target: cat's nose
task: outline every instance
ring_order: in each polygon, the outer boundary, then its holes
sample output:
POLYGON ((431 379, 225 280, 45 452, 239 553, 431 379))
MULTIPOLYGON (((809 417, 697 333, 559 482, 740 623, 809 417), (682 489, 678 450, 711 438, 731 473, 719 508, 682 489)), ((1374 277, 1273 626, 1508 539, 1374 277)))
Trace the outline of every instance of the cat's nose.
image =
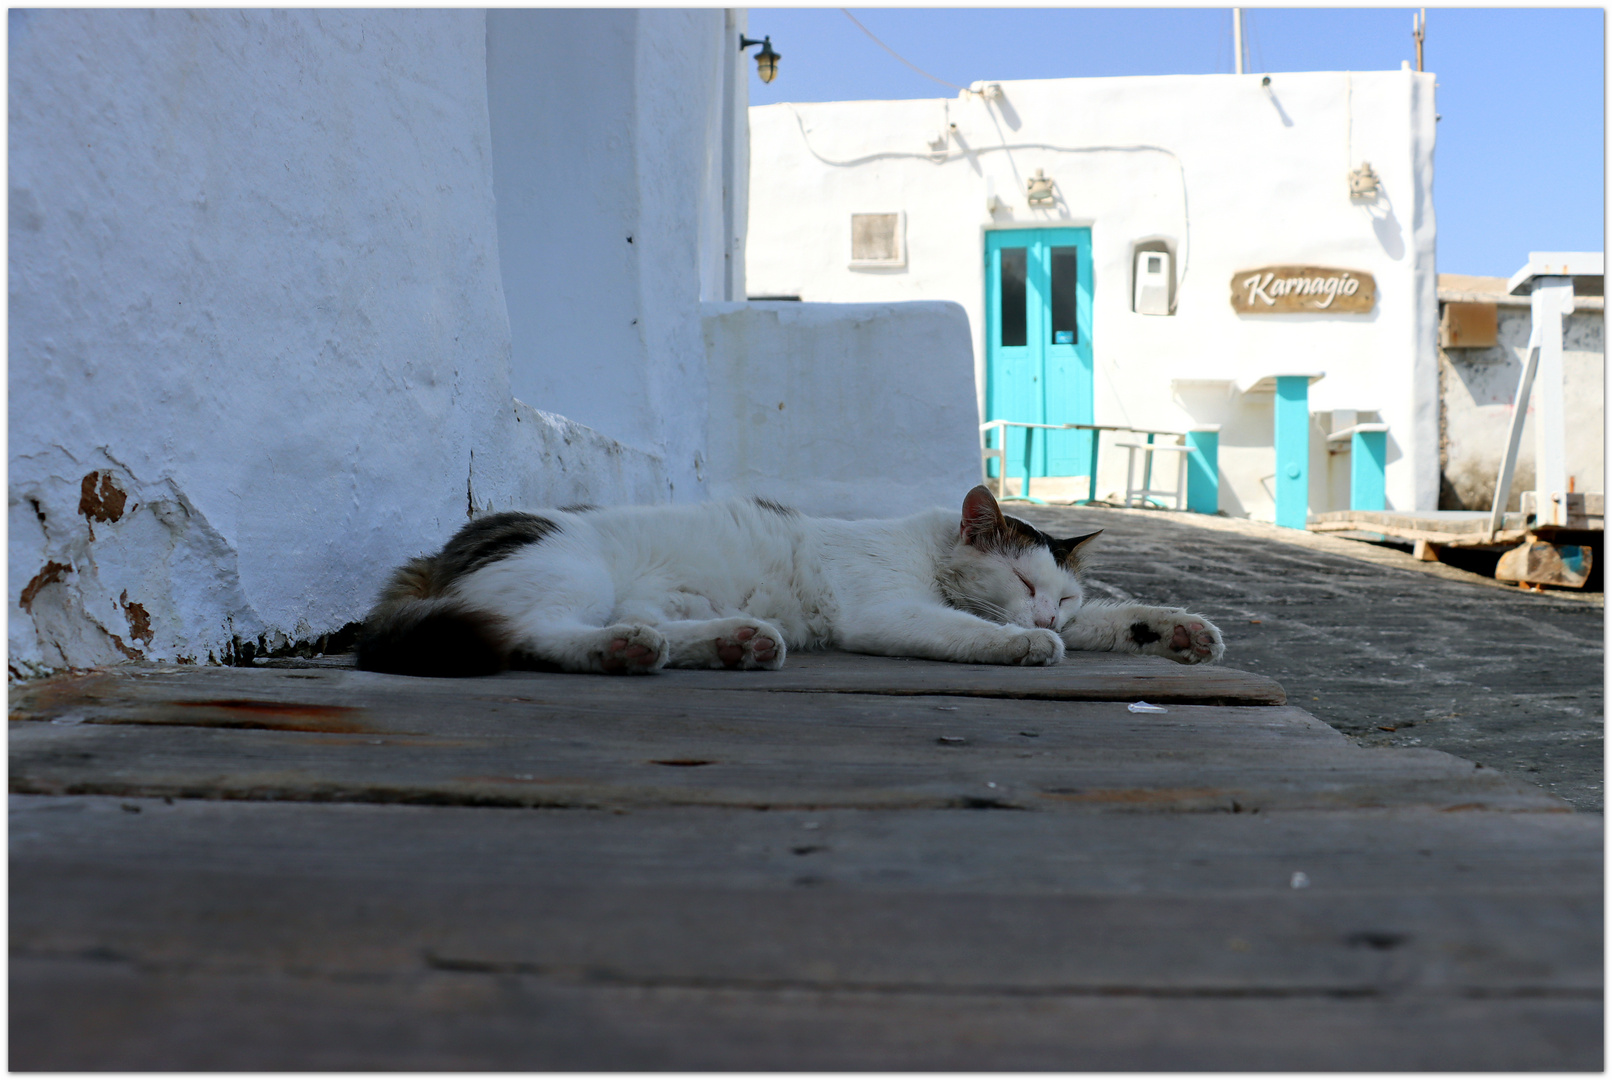
POLYGON ((1052 628, 1055 622, 1056 617, 1055 613, 1049 615, 1037 617, 1035 621, 1036 626, 1042 628, 1052 628))

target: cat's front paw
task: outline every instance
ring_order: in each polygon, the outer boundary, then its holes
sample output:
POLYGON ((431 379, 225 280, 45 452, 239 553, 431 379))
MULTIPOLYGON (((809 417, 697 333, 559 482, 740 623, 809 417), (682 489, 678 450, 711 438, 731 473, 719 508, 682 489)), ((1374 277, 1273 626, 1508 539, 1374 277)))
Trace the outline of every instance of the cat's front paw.
POLYGON ((668 658, 668 645, 664 637, 655 629, 644 625, 621 624, 605 628, 597 635, 594 645, 588 652, 589 670, 610 674, 640 674, 652 672, 664 666, 668 658))
POLYGON ((1065 651, 1065 643, 1059 635, 1049 630, 1038 628, 1023 630, 1019 638, 1010 648, 1007 663, 1028 666, 1044 666, 1056 664, 1062 661, 1065 651))
POLYGON ((1163 656, 1178 663, 1191 664, 1219 661, 1224 653, 1223 639, 1217 627, 1206 618, 1181 610, 1161 609, 1147 618, 1135 621, 1126 634, 1140 653, 1163 656))
POLYGON ((758 621, 751 623, 741 623, 714 640, 715 650, 721 666, 731 669, 746 670, 766 669, 775 670, 782 667, 786 654, 786 648, 781 634, 767 623, 758 621))

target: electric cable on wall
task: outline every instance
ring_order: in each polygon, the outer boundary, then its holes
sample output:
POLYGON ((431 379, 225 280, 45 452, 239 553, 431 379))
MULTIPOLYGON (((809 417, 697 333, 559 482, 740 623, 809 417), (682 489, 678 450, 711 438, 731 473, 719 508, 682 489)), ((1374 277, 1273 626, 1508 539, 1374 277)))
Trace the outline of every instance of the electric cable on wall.
POLYGON ((1039 149, 1059 153, 1135 152, 1154 152, 1168 156, 1177 166, 1181 192, 1183 233, 1181 265, 1177 288, 1184 286, 1188 271, 1190 251, 1190 221, 1187 186, 1184 167, 1178 155, 1167 148, 1149 144, 1074 147, 1040 143, 1021 143, 986 146, 966 151, 947 151, 941 154, 903 151, 886 151, 843 160, 836 160, 825 157, 812 146, 802 118, 792 103, 784 103, 796 120, 803 143, 810 154, 824 164, 835 167, 850 167, 877 160, 906 158, 922 160, 936 165, 971 155, 982 155, 989 152, 1039 149))

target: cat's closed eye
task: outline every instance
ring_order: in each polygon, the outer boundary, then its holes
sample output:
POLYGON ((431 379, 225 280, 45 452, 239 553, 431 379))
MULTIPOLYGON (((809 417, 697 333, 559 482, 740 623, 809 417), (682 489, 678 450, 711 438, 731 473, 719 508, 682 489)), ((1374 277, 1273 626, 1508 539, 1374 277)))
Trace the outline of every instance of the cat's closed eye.
POLYGON ((1015 570, 1015 574, 1028 590, 1031 597, 1036 596, 1036 591, 1034 585, 1021 573, 1015 570))

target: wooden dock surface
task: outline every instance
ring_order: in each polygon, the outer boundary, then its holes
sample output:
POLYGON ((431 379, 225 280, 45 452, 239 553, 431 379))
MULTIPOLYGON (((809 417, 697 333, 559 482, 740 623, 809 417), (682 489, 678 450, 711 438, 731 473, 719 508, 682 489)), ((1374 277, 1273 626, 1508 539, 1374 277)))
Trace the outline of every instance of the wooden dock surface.
POLYGON ((517 673, 477 680, 419 680, 357 672, 335 662, 257 669, 120 667, 12 687, 11 1067, 22 1070, 1087 1069, 1600 1069, 1602 1060, 1601 823, 1531 786, 1433 750, 1362 749, 1286 700, 1279 685, 1255 674, 1085 653, 1056 668, 1027 670, 828 654, 796 657, 779 673, 675 672, 633 679, 517 673), (1165 706, 1166 713, 1129 712, 1137 699, 1165 706))

